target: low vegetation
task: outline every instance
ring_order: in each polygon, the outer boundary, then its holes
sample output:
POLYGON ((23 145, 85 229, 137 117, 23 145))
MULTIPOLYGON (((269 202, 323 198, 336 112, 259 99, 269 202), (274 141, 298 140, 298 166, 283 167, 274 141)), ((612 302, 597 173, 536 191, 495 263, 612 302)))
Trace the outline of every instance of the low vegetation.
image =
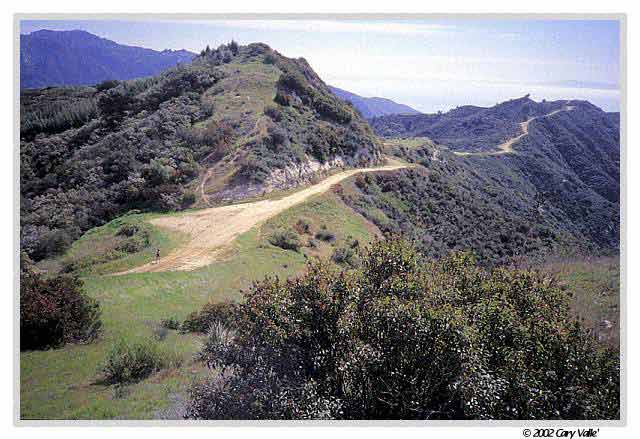
POLYGON ((67 343, 86 343, 94 340, 100 335, 102 323, 100 319, 100 307, 97 301, 87 296, 83 290, 83 283, 79 278, 68 275, 62 275, 45 278, 41 275, 28 257, 23 252, 20 263, 20 349, 24 350, 54 348, 62 346, 67 343))
POLYGON ((81 276, 110 273, 123 271, 154 259, 156 250, 160 249, 162 254, 166 254, 186 239, 183 235, 172 233, 167 233, 151 226, 147 221, 154 214, 143 214, 138 211, 131 211, 126 214, 115 219, 102 226, 93 229, 74 242, 65 253, 56 258, 51 258, 39 262, 38 266, 49 273, 62 272, 81 276))
POLYGON ((359 257, 357 250, 353 247, 337 247, 330 258, 337 264, 349 267, 354 267, 358 266, 360 262, 359 257))
POLYGON ((315 234, 315 239, 326 242, 333 242, 336 240, 336 236, 332 231, 328 230, 327 229, 325 225, 323 225, 315 234))
POLYGON ((20 136, 30 140, 38 134, 54 134, 82 126, 94 119, 98 116, 98 107, 94 89, 90 87, 68 87, 50 89, 45 92, 38 90, 27 90, 21 91, 20 108, 20 136))
POLYGON ((299 235, 295 232, 291 230, 276 230, 269 238, 269 242, 274 245, 283 249, 288 250, 298 251, 301 246, 299 235))
POLYGON ((620 345, 620 262, 617 256, 598 257, 584 256, 579 258, 562 258, 558 257, 550 258, 535 268, 556 278, 562 288, 571 294, 570 308, 573 315, 580 319, 583 325, 591 330, 598 340, 618 349, 620 345))
POLYGON ((109 351, 99 372, 107 383, 112 384, 119 384, 128 383, 141 380, 158 371, 164 368, 173 367, 179 367, 182 360, 176 355, 166 351, 161 350, 160 346, 153 340, 139 340, 132 342, 125 340, 119 340, 109 351))
POLYGON ((532 272, 501 269, 488 272, 477 267, 469 255, 457 254, 437 262, 424 262, 414 248, 398 238, 375 244, 364 256, 361 269, 339 273, 325 264, 312 265, 304 276, 286 281, 270 278, 255 284, 240 307, 237 326, 214 325, 201 355, 210 367, 221 369, 221 373, 192 388, 187 417, 202 419, 619 419, 619 361, 616 353, 599 345, 590 333, 569 316, 568 296, 549 278, 532 272))
POLYGON ((221 323, 229 326, 234 324, 237 311, 237 305, 230 303, 207 303, 201 310, 192 312, 184 321, 179 328, 181 332, 207 333, 214 323, 221 323))
POLYGON ((160 326, 169 330, 178 330, 181 328, 181 324, 179 320, 175 317, 168 317, 170 318, 163 319, 161 320, 160 325, 160 326))

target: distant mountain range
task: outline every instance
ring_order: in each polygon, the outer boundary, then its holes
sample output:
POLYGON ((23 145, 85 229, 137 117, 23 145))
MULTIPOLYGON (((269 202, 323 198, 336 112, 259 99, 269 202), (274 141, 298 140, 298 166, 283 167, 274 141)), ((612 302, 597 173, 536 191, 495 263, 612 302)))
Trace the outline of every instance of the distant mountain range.
POLYGON ((195 54, 185 50, 168 50, 158 51, 146 48, 122 45, 81 30, 63 31, 40 30, 32 33, 20 36, 20 88, 39 88, 57 85, 92 85, 108 79, 117 79, 122 80, 155 75, 179 63, 190 63, 195 54))
POLYGON ((354 106, 365 118, 369 119, 380 116, 396 114, 420 114, 420 112, 406 105, 397 103, 389 99, 377 97, 367 98, 329 85, 330 90, 337 96, 346 101, 351 102, 354 106))

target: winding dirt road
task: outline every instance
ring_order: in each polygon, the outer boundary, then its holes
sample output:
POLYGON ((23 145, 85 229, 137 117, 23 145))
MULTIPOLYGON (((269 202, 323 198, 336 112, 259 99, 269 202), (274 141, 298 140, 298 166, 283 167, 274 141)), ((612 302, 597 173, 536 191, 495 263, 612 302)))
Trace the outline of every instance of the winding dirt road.
POLYGON ((349 177, 359 173, 390 171, 411 166, 389 159, 386 166, 348 170, 332 175, 321 182, 280 199, 259 201, 204 209, 179 215, 162 217, 150 220, 153 225, 170 230, 188 234, 191 238, 188 243, 160 259, 157 263, 152 262, 115 275, 135 273, 170 271, 189 271, 205 266, 213 262, 225 252, 236 237, 267 220, 315 195, 326 192, 334 185, 349 177))
POLYGON ((532 117, 525 121, 520 123, 522 133, 515 137, 511 138, 505 142, 499 145, 497 150, 486 152, 464 152, 454 151, 454 154, 461 156, 494 156, 511 153, 514 153, 512 146, 522 138, 527 135, 530 122, 539 118, 549 117, 563 111, 572 111, 575 107, 567 104, 563 107, 541 116, 532 117))

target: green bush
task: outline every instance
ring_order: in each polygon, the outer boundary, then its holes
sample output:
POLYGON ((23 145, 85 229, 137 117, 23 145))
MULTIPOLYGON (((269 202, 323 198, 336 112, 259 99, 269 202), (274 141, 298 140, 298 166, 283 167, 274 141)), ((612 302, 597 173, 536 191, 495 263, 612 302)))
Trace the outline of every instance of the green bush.
POLYGON ((161 326, 168 329, 175 330, 179 330, 181 325, 179 320, 175 317, 174 318, 173 316, 168 318, 161 321, 161 326))
POLYGON ((134 103, 134 99, 123 87, 119 86, 107 90, 100 95, 97 104, 101 115, 108 126, 114 126, 122 120, 126 116, 127 112, 131 110, 134 103))
POLYGON ((226 303, 206 303, 200 311, 192 312, 180 326, 180 331, 184 333, 190 332, 195 333, 207 333, 212 325, 218 321, 226 325, 233 325, 235 320, 237 305, 226 303))
POLYGON ((342 265, 346 265, 350 267, 354 267, 358 266, 359 262, 357 253, 354 248, 348 247, 339 247, 334 250, 332 256, 332 260, 338 264, 342 265))
POLYGON ((282 120, 282 114, 281 110, 277 107, 272 105, 267 105, 264 110, 264 114, 271 118, 273 121, 278 122, 282 120))
POLYGON ((276 64, 277 62, 277 57, 276 55, 272 53, 269 53, 265 55, 263 62, 265 64, 276 64))
POLYGON ((135 224, 125 223, 120 227, 116 233, 117 236, 122 236, 131 237, 135 235, 139 230, 139 226, 135 224))
POLYGON ((82 281, 75 276, 63 275, 47 278, 42 277, 28 257, 22 252, 20 266, 20 350, 52 348, 58 347, 67 343, 84 343, 92 341, 100 335, 102 326, 100 318, 101 313, 99 303, 84 293, 82 281))
POLYGON ((323 228, 316 233, 315 236, 316 239, 319 240, 326 242, 334 242, 336 239, 336 235, 332 232, 328 231, 323 225, 323 228))
POLYGON ((181 206, 182 208, 186 208, 194 204, 196 200, 196 196, 195 192, 188 190, 190 191, 185 191, 182 196, 182 201, 181 206))
POLYGON ((136 253, 149 246, 150 242, 148 234, 142 232, 142 234, 131 237, 123 241, 116 246, 116 251, 121 251, 127 253, 136 253))
POLYGON ((468 254, 457 254, 438 262, 423 260, 412 246, 396 238, 374 244, 364 257, 360 268, 340 273, 326 264, 311 265, 305 276, 286 281, 267 279, 254 285, 239 310, 239 322, 232 337, 219 332, 200 354, 211 368, 221 368, 222 374, 193 388, 186 416, 199 419, 614 419, 619 419, 619 353, 601 345, 568 314, 568 295, 556 286, 554 280, 533 272, 504 270, 486 271, 478 267, 468 254))
POLYGON ((297 252, 301 245, 299 237, 296 233, 290 230, 279 230, 274 232, 270 235, 268 239, 271 244, 286 250, 293 250, 297 252))
POLYGON ((207 337, 203 348, 197 357, 211 366, 213 364, 210 360, 210 353, 229 347, 233 342, 236 334, 235 330, 231 328, 221 321, 216 321, 212 323, 207 332, 207 337))
POLYGON ((154 341, 150 340, 142 340, 131 342, 122 339, 115 344, 108 353, 100 370, 104 377, 105 381, 113 384, 118 383, 125 383, 137 381, 143 379, 156 372, 164 368, 171 367, 176 367, 180 365, 181 361, 176 355, 161 351, 158 344, 154 341))
POLYGON ((303 234, 311 234, 312 224, 307 220, 303 218, 299 218, 294 226, 294 227, 298 233, 303 234))

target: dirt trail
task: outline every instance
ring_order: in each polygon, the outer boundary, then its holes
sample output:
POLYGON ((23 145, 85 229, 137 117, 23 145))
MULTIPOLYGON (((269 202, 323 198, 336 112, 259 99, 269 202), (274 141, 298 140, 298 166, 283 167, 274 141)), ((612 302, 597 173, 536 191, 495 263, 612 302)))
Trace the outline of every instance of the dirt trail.
POLYGON ((553 111, 547 114, 540 116, 532 117, 525 121, 520 123, 522 133, 515 137, 514 137, 499 145, 497 150, 486 152, 462 152, 454 151, 454 154, 461 156, 493 156, 511 153, 514 153, 512 146, 522 138, 528 134, 529 123, 538 118, 549 117, 563 111, 572 111, 575 107, 567 104, 562 108, 553 111))
POLYGON ((201 197, 205 204, 208 204, 209 202, 208 196, 206 194, 204 188, 207 181, 210 177, 212 172, 212 168, 208 168, 205 172, 201 178, 201 182, 199 186, 199 191, 201 195, 201 197))
POLYGON ((360 173, 396 170, 411 166, 390 159, 386 166, 348 170, 332 175, 321 182, 280 199, 259 201, 205 209, 180 215, 160 217, 149 221, 155 226, 188 234, 192 238, 188 243, 172 252, 155 263, 149 263, 118 274, 119 275, 132 273, 193 270, 207 265, 213 262, 227 250, 229 245, 235 238, 267 220, 315 195, 326 192, 332 186, 351 176, 360 173))

